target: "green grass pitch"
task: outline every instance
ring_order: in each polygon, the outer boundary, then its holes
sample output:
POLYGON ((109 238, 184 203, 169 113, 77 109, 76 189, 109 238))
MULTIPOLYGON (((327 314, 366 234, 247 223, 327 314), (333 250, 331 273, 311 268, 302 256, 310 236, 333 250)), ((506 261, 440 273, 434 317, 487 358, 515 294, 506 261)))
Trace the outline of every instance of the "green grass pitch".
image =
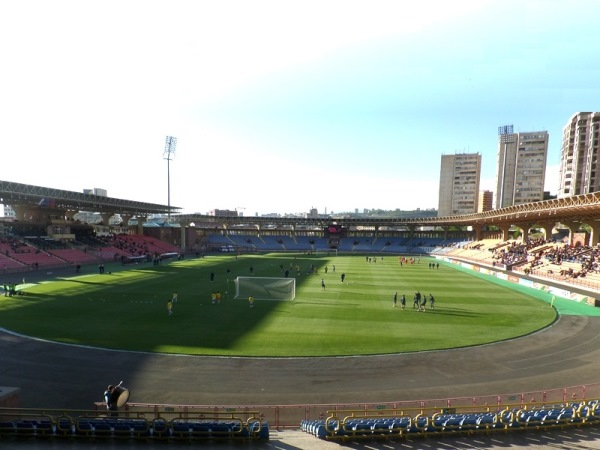
POLYGON ((424 257, 414 264, 400 266, 398 256, 378 256, 376 262, 368 262, 365 256, 321 256, 298 254, 267 254, 269 255, 218 256, 178 261, 159 266, 141 265, 104 274, 85 274, 27 286, 24 296, 0 297, 0 327, 19 333, 60 342, 128 350, 203 355, 246 356, 321 356, 396 353, 469 346, 522 336, 551 324, 557 315, 547 303, 532 296, 480 278, 441 263, 438 269, 428 267, 433 258, 424 257), (247 299, 234 299, 236 276, 249 276, 252 266, 256 276, 275 277, 282 276, 280 266, 289 267, 291 262, 303 268, 296 285, 296 299, 292 301, 256 301, 254 308, 250 308, 247 299), (413 309, 413 294, 418 290, 428 297, 430 293, 436 298, 435 309, 422 312, 413 309), (392 299, 395 291, 407 297, 406 310, 393 306, 392 299), (167 303, 174 291, 179 294, 170 317, 167 312, 167 303), (221 291, 221 304, 211 304, 211 291, 221 291), (318 274, 306 274, 311 263, 318 267, 318 274), (215 274, 214 282, 209 281, 211 271, 215 274), (341 273, 346 273, 345 283, 341 282, 341 273), (326 289, 321 288, 321 278, 325 281, 326 289))

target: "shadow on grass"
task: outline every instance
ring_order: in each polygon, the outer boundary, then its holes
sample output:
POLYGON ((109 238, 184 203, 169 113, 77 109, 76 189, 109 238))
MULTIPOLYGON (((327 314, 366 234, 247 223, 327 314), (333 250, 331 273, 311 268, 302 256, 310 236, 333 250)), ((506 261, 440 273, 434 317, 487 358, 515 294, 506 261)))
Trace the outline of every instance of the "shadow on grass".
MULTIPOLYGON (((482 314, 474 313, 474 312, 459 308, 446 307, 436 308, 434 309, 428 309, 423 312, 430 314, 463 317, 475 317, 482 316, 482 314)), ((411 307, 410 310, 414 310, 411 307)))

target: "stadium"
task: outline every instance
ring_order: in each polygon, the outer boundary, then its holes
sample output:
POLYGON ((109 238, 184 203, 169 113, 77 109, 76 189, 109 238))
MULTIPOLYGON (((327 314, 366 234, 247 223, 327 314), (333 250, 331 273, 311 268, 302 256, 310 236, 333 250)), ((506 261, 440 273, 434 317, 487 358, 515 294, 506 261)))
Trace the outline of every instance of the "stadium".
MULTIPOLYGON (((0 198, 16 211, 16 220, 2 222, 1 352, 2 358, 0 442, 31 447, 102 445, 200 445, 239 446, 242 441, 253 448, 423 448, 491 448, 511 445, 544 448, 550 446, 599 448, 600 398, 598 338, 600 274, 596 267, 600 197, 597 193, 500 209, 466 216, 371 219, 345 217, 288 218, 228 217, 176 214, 178 208, 0 181, 0 198), (330 323, 340 317, 352 324, 349 310, 364 308, 363 320, 379 320, 366 338, 358 339, 359 329, 346 326, 324 344, 316 340, 304 351, 289 352, 271 338, 261 342, 259 331, 273 327, 272 321, 313 302, 330 323), (208 345, 187 332, 197 318, 185 317, 164 332, 155 327, 154 304, 165 321, 164 299, 175 291, 174 319, 194 290, 201 290, 202 308, 213 308, 206 294, 212 292, 213 273, 225 296, 222 309, 232 308, 236 316, 213 316, 201 326, 216 322, 208 345), (426 287, 450 282, 441 276, 466 280, 453 305, 449 289, 436 292, 436 305, 426 304, 422 315, 412 311, 413 281, 405 282, 408 305, 402 327, 414 326, 409 343, 387 338, 403 334, 396 324, 387 329, 383 318, 401 312, 391 299, 394 288, 406 274, 422 277, 426 287), (250 321, 246 297, 259 291, 256 283, 246 292, 243 284, 280 275, 289 265, 295 288, 282 294, 264 289, 251 312, 263 314, 259 324, 250 321), (502 314, 457 303, 466 292, 482 301, 491 296, 512 306, 501 323, 487 322, 502 314), (113 418, 102 399, 103 389, 122 380, 126 398, 113 418), (440 327, 437 317, 468 325, 461 333, 439 329, 439 342, 429 342, 428 327, 440 327), (331 292, 347 303, 342 312, 320 301, 331 292), (173 212, 168 223, 143 227, 148 216, 173 212), (103 220, 93 225, 76 218, 79 211, 93 211, 103 220), (128 304, 121 310, 109 299, 112 291, 127 294, 128 304), (82 300, 85 291, 85 312, 96 311, 100 316, 82 316, 69 296, 82 300), (186 271, 199 280, 194 286, 174 281, 186 271), (237 340, 219 332, 228 327, 238 330, 237 340), (458 341, 473 327, 472 345, 458 341), (370 311, 363 305, 374 297, 382 298, 370 311), (108 334, 90 327, 115 324, 108 334), (151 312, 137 321, 133 309, 151 312), (159 341, 135 338, 145 331, 159 341), (133 292, 147 286, 138 299, 133 292), (110 224, 117 214, 123 221, 110 224), (566 224, 559 234, 556 224, 566 224), (81 327, 87 334, 74 334, 81 327)), ((311 309, 304 325, 315 336, 321 331, 311 309)), ((274 330, 284 337, 285 327, 274 330)))

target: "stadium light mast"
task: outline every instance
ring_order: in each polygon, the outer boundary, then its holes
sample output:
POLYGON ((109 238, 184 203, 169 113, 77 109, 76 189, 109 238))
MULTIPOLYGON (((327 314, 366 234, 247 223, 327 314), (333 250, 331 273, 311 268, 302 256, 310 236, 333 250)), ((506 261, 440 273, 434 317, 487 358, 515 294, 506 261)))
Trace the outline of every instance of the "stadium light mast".
POLYGON ((171 205, 170 198, 170 162, 174 157, 176 149, 177 142, 177 138, 172 136, 167 136, 165 142, 165 146, 163 155, 163 159, 167 159, 168 193, 168 216, 167 220, 169 224, 170 222, 171 205))

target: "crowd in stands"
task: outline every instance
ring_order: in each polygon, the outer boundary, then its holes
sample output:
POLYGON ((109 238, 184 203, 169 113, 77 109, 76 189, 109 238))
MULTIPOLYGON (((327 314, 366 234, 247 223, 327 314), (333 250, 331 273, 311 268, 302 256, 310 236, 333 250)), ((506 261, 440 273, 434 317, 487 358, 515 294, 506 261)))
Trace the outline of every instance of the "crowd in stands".
POLYGON ((539 237, 524 241, 504 241, 493 244, 489 242, 479 242, 470 244, 464 247, 473 252, 466 256, 460 254, 457 246, 455 257, 478 261, 482 263, 488 263, 487 255, 492 254, 491 265, 500 268, 510 268, 514 270, 522 271, 527 275, 547 275, 555 278, 559 275, 561 279, 574 279, 583 278, 592 274, 600 274, 600 246, 570 245, 555 239, 546 239, 539 237))
MULTIPOLYGON (((529 254, 532 250, 543 246, 549 242, 543 238, 537 238, 533 239, 530 239, 524 242, 522 241, 513 241, 489 250, 494 253, 494 258, 495 262, 500 263, 506 267, 528 262, 529 258, 529 254)), ((534 252, 536 256, 534 257, 541 257, 541 252, 534 252)))
POLYGON ((558 271, 560 275, 566 277, 575 278, 584 277, 591 272, 597 273, 600 272, 600 266, 598 263, 598 258, 600 255, 600 248, 588 246, 566 246, 562 247, 558 247, 546 253, 546 259, 553 264, 558 266, 562 266, 564 262, 578 265, 563 268, 558 271))

